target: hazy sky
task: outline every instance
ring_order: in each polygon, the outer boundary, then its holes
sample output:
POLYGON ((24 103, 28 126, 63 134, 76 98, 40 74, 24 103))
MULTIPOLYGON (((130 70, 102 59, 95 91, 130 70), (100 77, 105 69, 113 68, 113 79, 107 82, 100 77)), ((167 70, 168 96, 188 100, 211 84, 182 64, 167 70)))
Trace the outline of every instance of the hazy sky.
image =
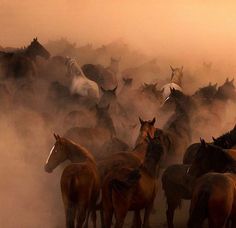
POLYGON ((128 42, 147 51, 163 53, 167 52, 180 53, 183 55, 207 55, 211 56, 224 54, 230 58, 232 53, 236 52, 236 1, 223 1, 185 0, 186 1, 177 0, 173 1, 161 0, 99 0, 95 1, 89 0, 49 0, 45 1, 41 0, 0 0, 0 26, 1 32, 0 41, 0 45, 5 46, 20 46, 27 45, 33 36, 37 36, 43 43, 50 39, 65 37, 80 44, 89 42, 93 42, 98 44, 116 39, 121 37, 128 42))

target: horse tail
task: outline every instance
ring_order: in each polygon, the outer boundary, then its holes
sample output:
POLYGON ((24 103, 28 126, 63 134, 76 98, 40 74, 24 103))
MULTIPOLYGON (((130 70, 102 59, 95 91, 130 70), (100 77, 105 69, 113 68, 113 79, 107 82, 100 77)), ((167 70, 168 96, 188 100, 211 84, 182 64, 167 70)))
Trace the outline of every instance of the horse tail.
POLYGON ((72 175, 69 180, 65 184, 63 189, 62 187, 62 194, 64 199, 66 198, 67 203, 65 204, 66 222, 66 227, 71 228, 75 227, 74 226, 75 219, 76 215, 76 203, 78 198, 76 192, 76 179, 74 175, 72 175), (64 187, 69 186, 66 188, 64 187))
POLYGON ((210 195, 210 194, 209 190, 205 189, 203 190, 198 192, 197 196, 193 198, 191 204, 190 215, 188 223, 188 227, 190 228, 199 227, 201 226, 204 220, 207 216, 208 210, 208 203, 210 195))
POLYGON ((139 169, 135 169, 130 172, 125 180, 123 180, 115 179, 111 180, 110 185, 111 190, 115 190, 115 191, 119 192, 123 190, 127 190, 129 189, 136 184, 139 180, 141 176, 140 171, 139 169))

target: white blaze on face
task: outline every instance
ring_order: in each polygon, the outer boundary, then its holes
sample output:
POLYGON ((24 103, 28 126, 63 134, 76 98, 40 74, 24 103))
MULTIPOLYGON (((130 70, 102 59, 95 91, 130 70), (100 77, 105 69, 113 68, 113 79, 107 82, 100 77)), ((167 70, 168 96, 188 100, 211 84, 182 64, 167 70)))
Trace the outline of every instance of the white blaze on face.
POLYGON ((46 162, 47 165, 48 163, 48 162, 53 151, 55 147, 55 144, 51 149, 47 159, 46 162))

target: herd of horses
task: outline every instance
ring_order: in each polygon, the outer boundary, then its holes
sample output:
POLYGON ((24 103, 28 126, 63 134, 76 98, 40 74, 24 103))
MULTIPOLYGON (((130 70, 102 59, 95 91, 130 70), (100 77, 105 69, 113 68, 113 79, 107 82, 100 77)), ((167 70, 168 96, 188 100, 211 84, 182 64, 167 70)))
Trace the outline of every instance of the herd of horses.
POLYGON ((133 214, 132 227, 150 228, 150 216, 158 205, 154 205, 161 181, 167 204, 166 217, 168 228, 174 228, 174 214, 176 209, 181 206, 182 199, 191 200, 187 225, 190 228, 202 228, 206 219, 210 228, 236 228, 236 149, 236 127, 209 142, 201 138, 199 143, 193 143, 193 134, 201 136, 201 128, 215 123, 219 124, 223 122, 228 103, 234 104, 236 100, 236 93, 233 80, 226 79, 224 83, 220 86, 210 84, 198 89, 194 94, 188 95, 184 92, 183 67, 177 68, 171 67, 171 76, 168 82, 160 86, 156 83, 145 83, 135 90, 133 87, 134 78, 130 76, 131 69, 120 72, 119 67, 120 58, 111 58, 110 66, 89 63, 81 66, 76 58, 65 56, 50 56, 49 52, 35 38, 28 47, 10 52, 0 51, 0 67, 1 71, 0 98, 5 108, 11 110, 11 103, 15 105, 15 98, 21 99, 18 92, 24 92, 23 101, 30 95, 34 102, 25 103, 20 102, 25 108, 37 111, 46 109, 47 113, 40 111, 40 115, 47 125, 55 115, 58 119, 52 128, 56 131, 62 131, 62 134, 54 134, 55 141, 46 161, 45 171, 51 173, 54 169, 67 160, 71 162, 64 169, 61 176, 61 191, 65 214, 67 228, 79 227, 89 227, 90 217, 94 228, 97 226, 97 212, 100 212, 101 227, 108 228, 113 226, 117 228, 124 227, 125 219, 130 210, 133 214), (156 127, 156 118, 149 120, 144 120, 138 115, 150 111, 152 106, 159 116, 168 116, 167 120, 162 127, 156 127), (48 91, 40 97, 41 103, 35 105, 37 86, 38 81, 47 85, 48 91), (44 77, 37 78, 60 68, 62 76, 54 81, 44 77), (37 56, 45 58, 44 63, 38 63, 37 56), (135 130, 139 131, 137 137, 133 137, 135 130), (135 140, 134 147, 130 142, 135 140), (139 119, 139 124, 135 121, 139 119))

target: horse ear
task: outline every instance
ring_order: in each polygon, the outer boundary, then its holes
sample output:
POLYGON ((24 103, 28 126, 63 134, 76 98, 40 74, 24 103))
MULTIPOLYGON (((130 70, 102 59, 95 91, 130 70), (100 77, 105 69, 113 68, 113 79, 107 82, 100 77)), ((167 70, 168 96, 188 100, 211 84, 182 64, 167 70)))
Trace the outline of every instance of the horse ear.
POLYGON ((106 91, 101 85, 101 89, 104 94, 106 91))
POLYGON ((143 84, 145 85, 143 86, 148 87, 148 84, 146 83, 143 84))
POLYGON ((35 41, 37 41, 38 40, 36 36, 35 41))
POLYGON ((227 77, 225 82, 228 83, 229 81, 228 77, 227 77))
POLYGON ((174 71, 174 68, 170 65, 171 70, 174 71))
POLYGON ((181 68, 181 72, 182 72, 184 67, 182 65, 181 68))
POLYGON ((217 88, 217 83, 213 86, 216 88, 217 88))
POLYGON ((234 78, 229 82, 233 83, 234 82, 234 78))
POLYGON ((216 139, 212 136, 213 141, 216 142, 216 139))
POLYGON ((157 84, 158 83, 154 83, 154 87, 156 88, 157 84))
POLYGON ((206 147, 206 143, 204 139, 202 138, 200 138, 201 146, 206 147))
POLYGON ((154 117, 152 121, 149 123, 154 126, 156 120, 155 117, 154 117))
POLYGON ((144 121, 139 117, 140 124, 143 125, 144 123, 144 121))
POLYGON ((57 135, 55 133, 53 134, 55 139, 57 140, 57 135))

